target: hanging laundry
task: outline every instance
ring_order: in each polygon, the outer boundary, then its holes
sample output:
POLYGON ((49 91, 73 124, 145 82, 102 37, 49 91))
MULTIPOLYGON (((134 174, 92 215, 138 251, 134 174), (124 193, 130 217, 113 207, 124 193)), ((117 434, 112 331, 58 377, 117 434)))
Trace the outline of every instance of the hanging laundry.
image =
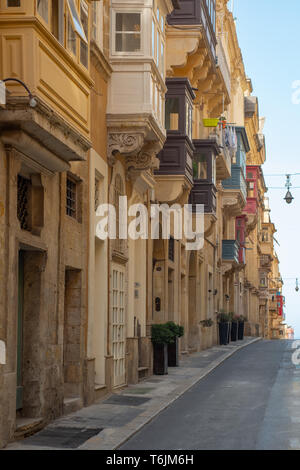
POLYGON ((225 145, 228 147, 230 147, 230 130, 228 126, 225 129, 225 145))

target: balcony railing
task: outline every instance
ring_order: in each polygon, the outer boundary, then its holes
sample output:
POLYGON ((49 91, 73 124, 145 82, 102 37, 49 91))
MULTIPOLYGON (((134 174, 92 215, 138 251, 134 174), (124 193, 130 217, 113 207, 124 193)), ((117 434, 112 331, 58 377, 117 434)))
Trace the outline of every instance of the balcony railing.
POLYGON ((218 65, 223 76, 224 80, 229 96, 230 96, 231 90, 231 76, 225 53, 220 39, 219 38, 216 49, 217 59, 217 65, 218 65))
POLYGON ((223 240, 222 243, 222 259, 225 261, 230 261, 234 262, 239 263, 239 245, 238 241, 234 240, 223 240))
POLYGON ((222 155, 223 155, 225 162, 227 168, 229 173, 231 172, 231 164, 232 160, 233 150, 227 146, 225 136, 225 129, 220 125, 218 125, 218 126, 214 128, 210 128, 208 127, 204 128, 204 138, 210 139, 215 141, 219 147, 222 155))

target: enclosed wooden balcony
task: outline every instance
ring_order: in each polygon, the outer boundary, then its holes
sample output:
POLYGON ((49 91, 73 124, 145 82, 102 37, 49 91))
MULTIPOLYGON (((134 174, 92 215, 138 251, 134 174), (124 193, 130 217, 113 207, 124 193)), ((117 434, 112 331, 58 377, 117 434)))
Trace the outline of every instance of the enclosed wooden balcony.
POLYGON ((225 130, 221 124, 216 127, 205 127, 203 130, 203 138, 211 141, 218 146, 218 151, 216 159, 216 177, 217 181, 222 181, 226 179, 230 178, 231 175, 232 151, 228 146, 226 142, 225 134, 225 130))
POLYGON ((189 202, 194 208, 198 204, 204 205, 204 213, 216 214, 216 196, 217 192, 216 187, 216 158, 219 152, 219 148, 214 140, 201 140, 193 140, 195 150, 193 158, 193 187, 190 194, 189 202))
POLYGON ((215 27, 216 17, 215 0, 209 1, 210 7, 208 9, 208 2, 204 0, 179 0, 179 8, 174 10, 168 17, 168 23, 171 25, 189 25, 193 26, 197 25, 201 25, 205 34, 205 38, 210 48, 211 54, 216 58, 216 42, 215 27))
POLYGON ((38 142, 42 141, 48 152, 43 155, 43 164, 51 171, 61 171, 68 168, 68 161, 85 160, 90 146, 90 94, 92 83, 89 73, 89 37, 88 24, 91 13, 91 1, 71 0, 60 2, 19 0, 11 7, 7 1, 0 3, 0 43, 2 60, 0 64, 0 79, 17 79, 24 83, 26 87, 14 80, 6 81, 8 91, 6 108, 0 112, 0 127, 5 144, 15 146, 19 152, 30 152, 34 159, 40 151, 38 142), (35 99, 34 106, 29 100, 28 89, 35 99))
POLYGON ((167 138, 163 148, 158 156, 160 162, 159 167, 155 172, 156 180, 160 183, 155 190, 160 201, 175 201, 185 193, 187 198, 193 183, 193 159, 195 151, 195 147, 192 138, 192 129, 193 101, 195 95, 188 79, 184 78, 174 78, 166 80, 168 91, 166 95, 166 109, 165 124, 167 132, 167 138))
POLYGON ((223 261, 239 264, 239 244, 237 240, 223 240, 222 243, 222 257, 223 261))
POLYGON ((232 161, 231 170, 231 177, 223 181, 222 184, 224 191, 223 204, 225 209, 233 215, 237 215, 241 214, 246 204, 247 196, 246 171, 246 155, 250 148, 246 132, 244 127, 236 127, 236 131, 238 139, 238 147, 232 161))

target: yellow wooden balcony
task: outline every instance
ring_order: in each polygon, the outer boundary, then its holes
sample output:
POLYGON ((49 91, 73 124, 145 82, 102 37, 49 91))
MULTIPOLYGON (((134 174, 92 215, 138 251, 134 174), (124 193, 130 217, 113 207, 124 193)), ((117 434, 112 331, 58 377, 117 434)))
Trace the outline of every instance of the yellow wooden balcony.
POLYGON ((14 122, 32 138, 42 140, 45 145, 65 161, 85 159, 87 150, 90 146, 90 93, 92 82, 89 73, 89 19, 92 2, 84 0, 46 0, 36 1, 21 0, 13 2, 0 1, 0 54, 2 58, 0 62, 0 79, 12 78, 22 80, 36 99, 37 105, 33 108, 28 105, 28 94, 24 87, 13 81, 7 81, 7 104, 5 112, 0 112, 0 125, 2 130, 5 122, 14 122))

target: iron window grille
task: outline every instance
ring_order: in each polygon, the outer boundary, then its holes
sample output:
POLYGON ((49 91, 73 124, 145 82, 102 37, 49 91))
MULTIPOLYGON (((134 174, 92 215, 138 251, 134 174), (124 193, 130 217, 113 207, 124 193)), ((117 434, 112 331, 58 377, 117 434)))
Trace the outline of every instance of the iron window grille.
POLYGON ((67 179, 66 206, 66 214, 71 217, 76 219, 77 215, 77 184, 73 180, 68 177, 67 179))
POLYGON ((172 237, 170 237, 169 242, 169 260, 173 262, 174 262, 175 256, 175 245, 174 238, 172 237))
POLYGON ((21 229, 29 231, 31 230, 30 223, 30 210, 29 206, 30 202, 31 180, 24 177, 18 174, 17 193, 17 216, 20 223, 21 229))

